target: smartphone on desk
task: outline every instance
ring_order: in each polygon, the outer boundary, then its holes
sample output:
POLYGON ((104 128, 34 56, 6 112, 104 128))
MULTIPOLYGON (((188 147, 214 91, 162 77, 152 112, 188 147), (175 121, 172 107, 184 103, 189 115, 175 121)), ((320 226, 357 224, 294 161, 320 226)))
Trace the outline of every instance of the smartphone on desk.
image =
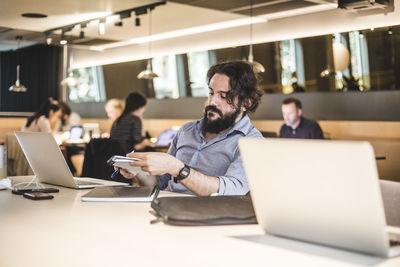
POLYGON ((22 195, 25 193, 34 192, 51 193, 55 193, 59 192, 59 189, 55 188, 31 188, 27 189, 13 189, 12 192, 13 194, 22 195))
POLYGON ((34 200, 39 200, 50 199, 54 198, 54 196, 47 193, 39 192, 27 192, 22 195, 26 198, 28 198, 34 200))

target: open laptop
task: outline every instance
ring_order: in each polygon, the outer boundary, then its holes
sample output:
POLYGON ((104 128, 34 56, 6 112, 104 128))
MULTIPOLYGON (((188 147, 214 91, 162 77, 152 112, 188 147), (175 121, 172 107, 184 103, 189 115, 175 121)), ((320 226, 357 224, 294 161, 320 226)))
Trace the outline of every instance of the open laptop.
POLYGON ((377 255, 385 257, 396 256, 400 254, 400 242, 390 241, 388 236, 400 241, 400 228, 392 227, 387 227, 373 148, 368 142, 285 139, 261 139, 241 138, 238 143, 246 173, 258 222, 266 233, 377 255), (389 233, 389 229, 394 233, 389 233))
POLYGON ((79 189, 86 188, 91 188, 99 186, 115 186, 128 185, 124 183, 111 182, 103 183, 104 181, 92 178, 77 178, 73 177, 70 170, 60 149, 51 133, 25 132, 15 132, 18 141, 31 167, 39 182, 79 189))
POLYGON ((83 127, 81 126, 72 126, 70 130, 69 139, 70 140, 81 140, 83 136, 83 127))
POLYGON ((157 146, 169 146, 172 141, 177 133, 177 130, 171 129, 167 129, 161 133, 157 139, 156 143, 154 144, 157 146))

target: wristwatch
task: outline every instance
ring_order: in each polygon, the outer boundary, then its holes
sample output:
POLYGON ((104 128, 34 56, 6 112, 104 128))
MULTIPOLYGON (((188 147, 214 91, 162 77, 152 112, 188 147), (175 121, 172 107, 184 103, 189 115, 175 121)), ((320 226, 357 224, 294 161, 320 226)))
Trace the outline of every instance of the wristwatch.
POLYGON ((182 180, 188 177, 190 173, 190 167, 188 165, 184 164, 184 166, 179 172, 178 176, 176 177, 174 177, 174 182, 177 183, 182 180))

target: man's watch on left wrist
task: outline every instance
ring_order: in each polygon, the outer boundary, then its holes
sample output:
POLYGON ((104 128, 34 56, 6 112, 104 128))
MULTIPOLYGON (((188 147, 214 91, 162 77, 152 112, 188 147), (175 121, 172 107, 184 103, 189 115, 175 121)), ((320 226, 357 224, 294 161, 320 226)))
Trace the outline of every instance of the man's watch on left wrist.
POLYGON ((177 183, 182 180, 186 178, 190 175, 190 167, 188 165, 184 164, 184 166, 179 172, 178 176, 174 177, 174 182, 177 183))

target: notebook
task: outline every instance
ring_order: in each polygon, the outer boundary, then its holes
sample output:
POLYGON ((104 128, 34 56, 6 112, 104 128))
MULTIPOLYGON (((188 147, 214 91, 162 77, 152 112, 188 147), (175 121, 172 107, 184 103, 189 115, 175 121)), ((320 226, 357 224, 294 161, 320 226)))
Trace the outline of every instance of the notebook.
POLYGON ((62 186, 76 189, 87 188, 91 188, 99 186, 115 186, 128 185, 124 183, 108 182, 105 185, 103 180, 85 177, 86 178, 81 177, 79 178, 73 177, 70 170, 60 149, 51 133, 27 132, 15 132, 18 141, 33 171, 39 182, 62 186))
POLYGON ((157 187, 149 187, 145 186, 139 187, 123 186, 125 187, 99 187, 92 190, 86 194, 82 196, 82 201, 95 202, 151 202, 158 195, 158 191, 157 187))
POLYGON ((396 227, 387 227, 373 147, 367 142, 319 140, 281 139, 261 139, 241 138, 238 143, 250 188, 254 207, 258 222, 266 233, 372 254, 384 257, 396 256, 400 254, 400 243, 389 240, 389 236, 400 242, 400 229, 396 227))

